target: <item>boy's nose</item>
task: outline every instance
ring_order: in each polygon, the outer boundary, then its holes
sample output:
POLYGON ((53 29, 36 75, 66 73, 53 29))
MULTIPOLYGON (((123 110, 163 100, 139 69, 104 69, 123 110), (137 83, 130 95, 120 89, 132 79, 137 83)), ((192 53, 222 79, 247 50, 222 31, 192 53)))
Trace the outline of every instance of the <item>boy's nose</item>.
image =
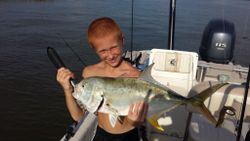
POLYGON ((113 58, 114 55, 112 51, 110 50, 106 52, 108 53, 106 54, 108 58, 113 58))

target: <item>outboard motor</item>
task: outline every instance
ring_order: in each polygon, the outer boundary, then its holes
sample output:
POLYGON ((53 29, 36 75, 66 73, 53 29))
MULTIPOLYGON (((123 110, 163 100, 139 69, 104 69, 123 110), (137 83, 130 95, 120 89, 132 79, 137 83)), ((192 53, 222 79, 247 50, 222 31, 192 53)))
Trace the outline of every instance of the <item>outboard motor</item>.
POLYGON ((234 47, 235 39, 235 31, 234 24, 228 21, 220 19, 214 19, 209 22, 204 31, 199 52, 202 60, 209 61, 207 62, 224 63, 228 63, 232 60, 233 56, 234 47))

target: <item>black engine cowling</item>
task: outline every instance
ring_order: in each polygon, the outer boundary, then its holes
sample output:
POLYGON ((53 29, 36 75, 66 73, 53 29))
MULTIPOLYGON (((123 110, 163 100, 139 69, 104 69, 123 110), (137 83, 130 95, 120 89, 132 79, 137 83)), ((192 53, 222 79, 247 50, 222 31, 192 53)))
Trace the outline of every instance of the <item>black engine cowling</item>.
POLYGON ((223 63, 227 63, 231 61, 233 57, 234 46, 235 42, 235 29, 234 24, 228 21, 221 19, 214 19, 209 22, 204 31, 199 51, 201 59, 210 62, 223 63))

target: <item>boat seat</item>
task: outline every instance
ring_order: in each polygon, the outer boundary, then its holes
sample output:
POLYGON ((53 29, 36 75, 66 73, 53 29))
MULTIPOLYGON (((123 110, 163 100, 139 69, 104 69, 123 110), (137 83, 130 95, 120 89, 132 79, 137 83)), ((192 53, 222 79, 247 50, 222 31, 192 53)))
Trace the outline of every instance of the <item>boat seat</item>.
MULTIPOLYGON (((196 84, 196 72, 198 60, 198 54, 194 52, 180 51, 173 50, 157 49, 152 49, 150 53, 149 60, 149 65, 155 63, 151 71, 151 75, 156 81, 169 88, 181 95, 186 97, 191 88, 196 84)), ((185 133, 184 129, 185 129, 188 113, 184 106, 180 106, 168 112, 161 116, 158 120, 159 124, 166 130, 164 132, 160 132, 155 129, 149 125, 147 125, 147 135, 150 141, 164 141, 168 140, 175 141, 181 141, 185 133)))
POLYGON ((162 84, 173 90, 178 93, 184 96, 187 96, 190 89, 192 88, 196 81, 196 73, 198 61, 198 54, 194 52, 180 51, 173 50, 157 49, 152 49, 151 52, 149 59, 149 64, 150 64, 154 63, 153 70, 152 68, 151 74, 153 78, 162 84))

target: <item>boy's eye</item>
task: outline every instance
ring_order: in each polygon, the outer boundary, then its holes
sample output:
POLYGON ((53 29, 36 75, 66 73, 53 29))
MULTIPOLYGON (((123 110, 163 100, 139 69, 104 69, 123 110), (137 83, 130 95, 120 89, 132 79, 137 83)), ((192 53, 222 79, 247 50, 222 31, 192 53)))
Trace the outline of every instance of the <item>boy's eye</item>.
POLYGON ((103 54, 107 52, 106 50, 102 50, 98 52, 101 54, 103 54))
POLYGON ((117 49, 119 47, 117 46, 113 46, 115 47, 111 47, 110 50, 111 51, 113 51, 117 49))
POLYGON ((100 50, 99 53, 101 54, 105 54, 109 52, 109 51, 112 52, 117 50, 118 48, 118 46, 113 46, 115 47, 112 47, 108 49, 100 50))

